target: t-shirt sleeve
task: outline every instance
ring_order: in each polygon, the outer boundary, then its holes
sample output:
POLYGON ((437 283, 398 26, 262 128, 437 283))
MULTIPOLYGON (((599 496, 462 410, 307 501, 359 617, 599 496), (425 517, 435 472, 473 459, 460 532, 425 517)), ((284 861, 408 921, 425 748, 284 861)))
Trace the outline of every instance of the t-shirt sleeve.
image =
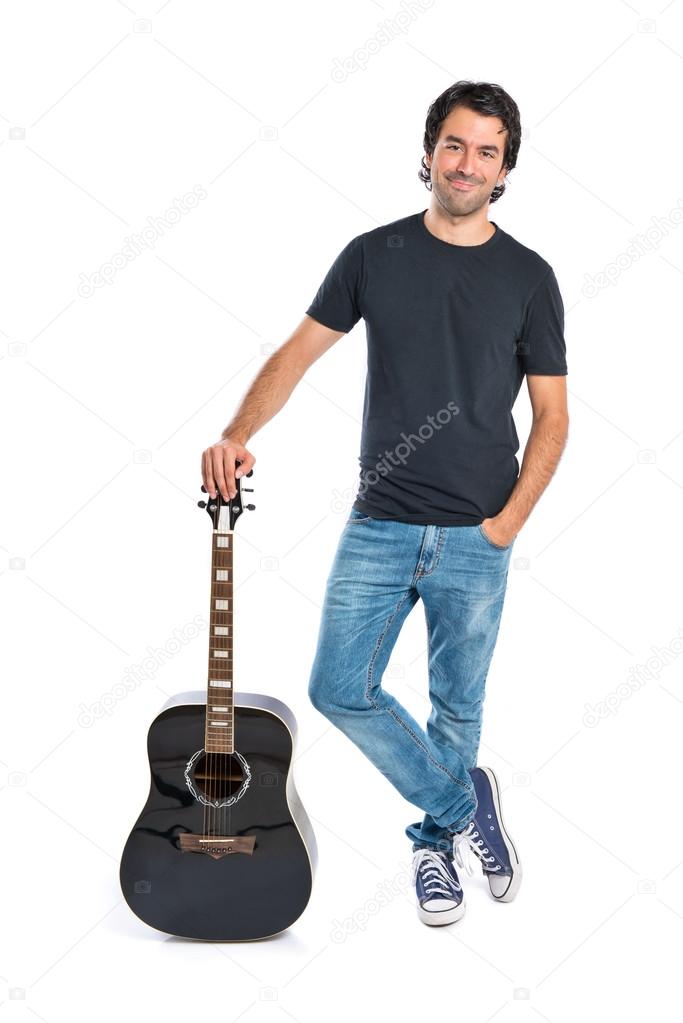
POLYGON ((557 280, 551 266, 535 289, 525 307, 520 336, 517 343, 517 352, 524 374, 559 375, 567 375, 566 350, 564 335, 564 307, 557 280))
POLYGON ((306 313, 327 327, 338 331, 349 332, 362 316, 361 305, 361 293, 364 273, 362 236, 360 235, 350 241, 339 254, 327 273, 306 313))

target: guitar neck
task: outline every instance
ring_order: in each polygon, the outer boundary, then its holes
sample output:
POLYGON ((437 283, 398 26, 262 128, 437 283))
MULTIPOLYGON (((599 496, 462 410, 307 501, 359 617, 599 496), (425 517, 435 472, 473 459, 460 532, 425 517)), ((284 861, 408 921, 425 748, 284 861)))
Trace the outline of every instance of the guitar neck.
POLYGON ((223 531, 219 528, 212 531, 211 594, 209 652, 205 746, 206 752, 232 754, 234 750, 233 658, 233 549, 234 531, 227 529, 223 531))

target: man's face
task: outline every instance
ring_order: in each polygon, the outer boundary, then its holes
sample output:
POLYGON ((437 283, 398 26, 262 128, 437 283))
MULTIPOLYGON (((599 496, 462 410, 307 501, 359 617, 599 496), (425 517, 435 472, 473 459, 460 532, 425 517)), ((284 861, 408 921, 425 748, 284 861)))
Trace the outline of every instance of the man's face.
POLYGON ((443 208, 451 215, 460 216, 469 214, 487 204, 493 189, 504 180, 506 172, 502 165, 505 147, 506 133, 500 118, 481 115, 464 107, 455 107, 443 121, 433 155, 424 157, 431 174, 432 191, 443 208), (456 187, 459 182, 469 187, 456 187))

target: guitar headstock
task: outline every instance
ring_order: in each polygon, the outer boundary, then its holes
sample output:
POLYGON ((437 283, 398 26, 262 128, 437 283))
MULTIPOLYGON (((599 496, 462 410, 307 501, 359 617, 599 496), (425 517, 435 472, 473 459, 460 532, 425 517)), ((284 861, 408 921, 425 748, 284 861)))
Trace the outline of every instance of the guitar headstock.
MULTIPOLYGON (((242 492, 253 492, 253 488, 242 487, 243 479, 253 476, 253 468, 243 477, 235 477, 236 496, 226 502, 217 487, 216 498, 210 498, 206 501, 199 501, 198 506, 205 509, 211 518, 214 530, 226 531, 233 530, 236 522, 244 510, 255 510, 255 504, 242 505, 242 492)), ((206 488, 202 484, 201 489, 203 493, 207 493, 206 488)), ((242 464, 237 460, 236 466, 242 464)))

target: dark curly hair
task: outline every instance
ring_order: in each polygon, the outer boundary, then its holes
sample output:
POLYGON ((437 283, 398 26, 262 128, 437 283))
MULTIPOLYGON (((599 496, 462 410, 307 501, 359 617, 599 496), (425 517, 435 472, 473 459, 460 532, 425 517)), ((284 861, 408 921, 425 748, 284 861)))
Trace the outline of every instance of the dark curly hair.
MULTIPOLYGON (((445 119, 456 106, 462 106, 484 116, 495 116, 500 118, 507 132, 502 166, 506 167, 508 171, 515 167, 520 146, 521 136, 520 116, 517 104, 501 86, 492 83, 461 80, 448 87, 430 106, 427 115, 423 145, 426 155, 433 156, 441 125, 445 119)), ((432 187, 430 170, 423 155, 418 175, 430 192, 432 187)), ((504 183, 494 188, 489 199, 489 204, 497 201, 503 194, 506 187, 504 183)))

